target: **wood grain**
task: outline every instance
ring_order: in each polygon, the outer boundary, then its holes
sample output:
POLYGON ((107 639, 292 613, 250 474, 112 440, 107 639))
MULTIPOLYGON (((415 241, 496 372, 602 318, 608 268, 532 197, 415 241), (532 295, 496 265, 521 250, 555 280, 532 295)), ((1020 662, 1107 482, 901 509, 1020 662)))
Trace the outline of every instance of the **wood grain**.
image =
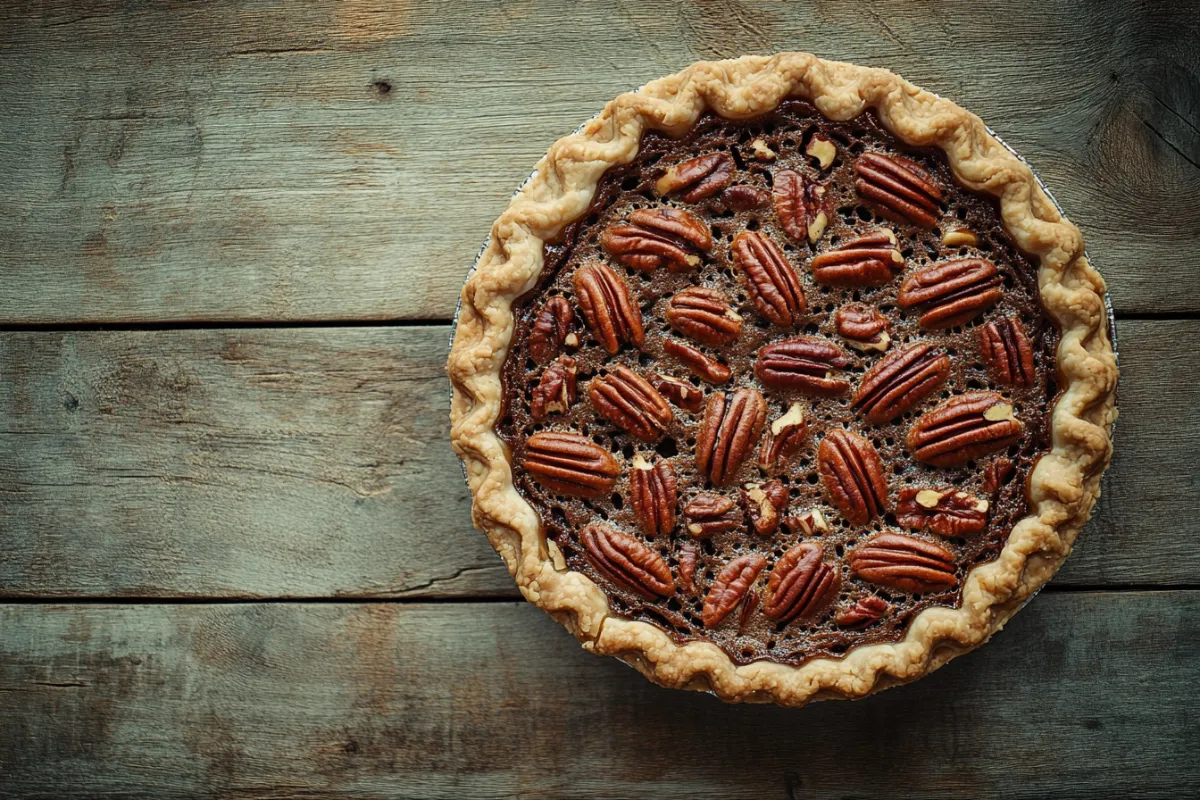
POLYGON ((803 710, 724 705, 710 696, 659 689, 619 662, 586 654, 554 620, 524 604, 263 604, 200 606, 0 606, 0 784, 6 797, 90 798, 113 793, 132 798, 464 798, 722 797, 727 798, 1028 798, 1195 797, 1200 790, 1194 689, 1200 675, 1200 592, 1042 595, 987 646, 915 684, 855 703, 822 703, 803 710))
MULTIPOLYGON (((468 492, 447 441, 448 386, 443 373, 448 327, 407 327, 0 334, 0 491, 0 594, 38 596, 358 597, 515 595, 512 582, 483 536, 471 527, 468 492)), ((1200 369, 1200 351, 1185 344, 1200 339, 1200 321, 1127 321, 1120 326, 1123 374, 1116 455, 1098 511, 1054 585, 1200 585, 1194 492, 1200 478, 1200 431, 1190 382, 1200 369)))
POLYGON ((447 319, 464 275, 492 221, 546 147, 619 93, 699 59, 806 48, 826 57, 891 68, 977 112, 1033 163, 1080 226, 1122 312, 1199 311, 1200 295, 1176 288, 1200 282, 1200 77, 1200 22, 1185 4, 1166 2, 944 4, 899 2, 860 4, 609 2, 586 3, 316 2, 285 6, 256 0, 224 0, 209 4, 77 4, 62 0, 0 8, 0 187, 0 320, 15 323, 289 320, 447 319))

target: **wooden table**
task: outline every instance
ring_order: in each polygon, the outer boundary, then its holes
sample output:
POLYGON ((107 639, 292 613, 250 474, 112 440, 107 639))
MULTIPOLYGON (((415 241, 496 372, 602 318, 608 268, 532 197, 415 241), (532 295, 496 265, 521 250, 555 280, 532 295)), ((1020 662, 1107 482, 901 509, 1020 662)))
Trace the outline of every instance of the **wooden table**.
POLYGON ((6 4, 0 12, 0 753, 0 797, 658 797, 662 798, 1195 797, 1200 791, 1200 548, 1197 378, 1200 360, 1200 24, 1193 9, 1170 2, 939 4, 546 3, 223 2, 6 4), (1123 371, 1116 457, 1097 513, 1059 577, 988 646, 918 683, 859 703, 825 703, 802 710, 725 706, 710 696, 660 690, 620 663, 587 655, 554 621, 520 600, 504 567, 469 519, 469 496, 447 441, 446 341, 460 282, 491 222, 544 149, 621 91, 700 59, 784 49, 887 67, 976 111, 1032 162, 1085 234, 1117 308, 1123 371))

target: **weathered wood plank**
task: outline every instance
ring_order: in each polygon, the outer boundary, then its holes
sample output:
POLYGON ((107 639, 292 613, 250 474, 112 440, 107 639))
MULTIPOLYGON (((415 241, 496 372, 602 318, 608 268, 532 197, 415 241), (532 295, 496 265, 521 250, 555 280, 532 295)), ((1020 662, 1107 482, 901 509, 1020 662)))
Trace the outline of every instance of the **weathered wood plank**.
POLYGON ((587 654, 552 619, 524 604, 135 606, 0 606, 0 784, 6 797, 278 797, 571 798, 652 796, 658 798, 992 797, 1025 798, 1195 797, 1200 790, 1197 682, 1200 678, 1200 592, 1057 594, 1037 598, 992 643, 919 682, 858 703, 824 703, 803 710, 723 705, 712 697, 658 689, 621 663, 587 654))
MULTIPOLYGON (((447 442, 448 387, 443 372, 448 327, 290 329, 0 334, 0 506, 0 594, 51 596, 353 596, 514 594, 511 580, 483 537, 470 526, 468 493, 447 442)), ((1187 585, 1200 583, 1200 557, 1192 543, 1200 536, 1194 498, 1200 470, 1194 456, 1200 449, 1192 376, 1200 370, 1200 350, 1179 345, 1200 339, 1200 322, 1128 322, 1121 326, 1123 375, 1116 459, 1097 515, 1055 584, 1098 585, 1187 585)))
POLYGON ((0 320, 20 322, 203 320, 444 319, 451 314, 463 276, 492 220, 544 149, 621 91, 700 59, 805 47, 831 58, 888 66, 976 111, 1037 167, 1083 229, 1121 311, 1200 311, 1200 295, 1176 290, 1200 281, 1200 139, 1199 22, 1185 4, 1166 2, 1016 3, 913 7, 909 2, 804 5, 768 3, 437 3, 317 2, 293 5, 237 0, 206 4, 106 4, 83 11, 61 0, 0 8, 0 265, 0 320))

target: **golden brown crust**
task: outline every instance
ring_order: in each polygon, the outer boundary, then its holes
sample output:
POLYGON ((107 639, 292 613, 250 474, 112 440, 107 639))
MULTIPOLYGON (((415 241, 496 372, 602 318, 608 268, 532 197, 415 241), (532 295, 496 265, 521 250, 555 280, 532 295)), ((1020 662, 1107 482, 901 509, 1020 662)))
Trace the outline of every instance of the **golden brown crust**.
POLYGON ((1087 262, 1079 229, 1062 217, 1026 165, 990 135, 980 119, 951 102, 915 87, 890 71, 822 60, 802 52, 700 63, 613 100, 578 132, 556 142, 492 228, 491 237, 463 291, 458 325, 448 367, 453 386, 452 441, 464 463, 474 497, 473 516, 507 564, 525 597, 566 625, 590 651, 620 657, 663 686, 712 691, 725 700, 800 705, 814 699, 860 697, 919 677, 986 641, 1059 567, 1099 495, 1099 480, 1110 459, 1117 367, 1107 330, 1103 280, 1087 262), (1039 281, 1043 303, 1062 328, 1058 364, 1063 390, 1052 414, 1052 448, 1030 475, 1030 496, 1035 512, 1015 525, 998 560, 974 568, 965 579, 961 608, 930 608, 917 615, 901 642, 858 647, 840 659, 820 658, 797 667, 764 661, 737 667, 715 644, 696 642, 680 645, 655 626, 610 615, 605 594, 585 575, 568 570, 557 548, 543 537, 537 515, 513 488, 509 453, 493 429, 501 409, 501 370, 513 329, 512 302, 535 284, 543 265, 543 243, 586 212, 604 170, 634 158, 643 132, 650 128, 681 136, 706 109, 729 118, 746 118, 770 111, 787 97, 806 98, 830 119, 847 120, 872 107, 888 130, 910 145, 941 147, 962 185, 998 196, 1005 227, 1020 247, 1040 259, 1039 281))

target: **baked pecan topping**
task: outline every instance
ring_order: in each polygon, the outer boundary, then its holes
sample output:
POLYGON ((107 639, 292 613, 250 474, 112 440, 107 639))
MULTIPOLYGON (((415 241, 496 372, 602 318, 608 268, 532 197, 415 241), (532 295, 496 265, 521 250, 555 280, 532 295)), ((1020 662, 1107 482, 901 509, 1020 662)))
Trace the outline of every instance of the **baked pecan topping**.
POLYGON ((544 370, 538 383, 531 393, 531 417, 540 422, 553 413, 564 414, 577 399, 576 383, 576 362, 572 357, 563 355, 544 370))
POLYGON ((604 264, 595 263, 580 266, 574 276, 574 287, 581 310, 595 338, 610 354, 615 354, 623 341, 638 347, 642 345, 644 337, 640 308, 633 299, 624 280, 604 264))
POLYGON ((894 234, 889 229, 882 229, 843 243, 812 258, 810 265, 815 282, 829 285, 850 286, 879 286, 887 283, 904 267, 904 257, 896 246, 897 241, 894 234))
POLYGON ((731 184, 734 176, 735 168, 734 162, 728 153, 718 152, 697 157, 671 166, 656 183, 655 190, 660 197, 677 192, 685 202, 693 203, 715 194, 731 184))
POLYGON ((665 315, 668 324, 676 331, 703 344, 714 346, 728 343, 737 338, 741 331, 743 320, 734 310, 729 298, 723 292, 703 287, 692 287, 675 294, 668 302, 665 315))
POLYGON ((968 258, 932 265, 911 274, 903 281, 897 296, 897 304, 904 309, 917 308, 920 313, 919 322, 922 327, 932 329, 943 329, 966 323, 999 301, 1002 296, 1002 277, 994 264, 984 259, 968 258))
POLYGON ((619 474, 619 466, 607 450, 586 437, 568 432, 545 431, 534 434, 528 438, 522 467, 547 489, 558 494, 586 497, 599 497, 611 491, 619 474))
POLYGON ((684 509, 684 516, 687 521, 686 527, 689 534, 696 538, 708 538, 715 534, 727 532, 741 526, 742 515, 733 500, 722 495, 703 493, 695 496, 684 509))
POLYGON ((773 534, 779 527, 782 512, 786 507, 789 499, 787 490, 779 480, 773 480, 763 484, 749 482, 741 492, 741 501, 754 529, 759 535, 766 536, 773 534))
POLYGON ((770 388, 795 390, 811 395, 827 397, 842 395, 850 389, 850 383, 844 379, 831 377, 832 372, 846 368, 849 363, 846 353, 837 346, 822 338, 810 336, 797 336, 764 346, 758 351, 755 367, 755 373, 761 382, 770 388))
POLYGON ((1036 378, 1034 367, 1032 346, 1020 321, 1009 316, 983 325, 979 330, 980 348, 992 378, 999 383, 1024 388, 1032 387, 1036 378))
POLYGON ((757 444, 766 415, 766 402, 756 389, 742 388, 730 395, 715 393, 710 397, 696 443, 696 462, 700 473, 716 485, 723 485, 734 479, 744 460, 757 444))
POLYGON ((771 195, 762 189, 746 185, 736 185, 730 187, 723 193, 722 198, 727 207, 734 211, 745 211, 765 206, 771 199, 771 195))
POLYGON ((773 195, 776 214, 784 231, 791 240, 817 242, 828 223, 828 216, 823 208, 825 188, 810 181, 802 174, 789 169, 778 169, 773 175, 773 195))
POLYGON ((574 317, 570 302, 565 298, 558 295, 547 300, 538 315, 531 329, 529 351, 530 355, 538 365, 545 365, 558 356, 564 344, 574 347, 578 345, 578 337, 573 333, 574 317))
POLYGON ((698 560, 699 546, 694 540, 685 540, 680 547, 678 559, 678 570, 680 579, 683 586, 688 592, 694 592, 696 588, 694 578, 698 560))
POLYGON ((796 454, 807 438, 808 426, 800 403, 793 403, 785 414, 774 420, 765 432, 760 450, 759 466, 769 474, 774 474, 782 468, 786 461, 796 454))
POLYGON ((834 621, 842 627, 851 628, 865 627, 879 620, 890 610, 891 606, 881 598, 873 595, 865 595, 857 599, 853 604, 842 610, 835 616, 834 621))
POLYGON ((598 571, 610 580, 649 599, 653 599, 657 596, 666 597, 675 593, 675 584, 669 567, 663 558, 644 544, 628 535, 594 523, 581 530, 580 538, 589 560, 598 571))
POLYGON ((729 562, 716 576, 703 604, 702 611, 702 622, 707 627, 716 627, 739 605, 767 563, 765 557, 756 553, 739 556, 729 562))
POLYGON ((629 477, 630 499, 633 512, 642 532, 650 536, 668 535, 674 528, 676 521, 677 477, 669 461, 662 459, 652 464, 639 455, 634 457, 629 477))
POLYGON ((986 527, 989 505, 988 501, 954 489, 909 488, 901 489, 896 506, 896 519, 901 526, 916 530, 927 529, 941 536, 956 537, 982 532, 986 527))
POLYGON ((900 222, 909 222, 924 228, 935 228, 940 214, 940 204, 944 197, 942 188, 932 176, 917 164, 906 158, 885 156, 875 153, 864 153, 854 165, 856 191, 861 197, 890 219, 900 222))
POLYGON ((788 531, 795 535, 808 536, 821 535, 829 532, 830 528, 822 512, 818 509, 814 508, 800 514, 785 518, 784 524, 788 531))
POLYGON ((1001 487, 1007 484, 1015 473, 1015 466, 1011 460, 1005 457, 999 457, 992 460, 985 469, 982 487, 984 491, 990 495, 995 495, 1001 487))
POLYGON ((670 406, 646 379, 625 366, 617 366, 609 373, 592 380, 589 387, 589 396, 593 406, 599 415, 643 441, 653 441, 660 437, 674 417, 670 406))
POLYGON ((862 413, 868 422, 879 425, 888 422, 916 406, 943 384, 950 375, 950 358, 931 344, 921 343, 894 352, 882 358, 864 374, 852 402, 852 407, 862 413))
POLYGON ((953 553, 945 548, 920 539, 893 533, 883 533, 873 538, 849 554, 847 560, 853 573, 867 581, 909 592, 920 593, 945 590, 957 586, 953 553))
POLYGON ((732 247, 734 265, 745 275, 745 283, 752 303, 759 314, 773 324, 783 327, 793 327, 806 309, 806 301, 799 278, 779 247, 763 233, 754 231, 743 231, 735 237, 732 247))
POLYGON ((763 612, 770 619, 786 623, 795 619, 812 615, 827 605, 837 593, 839 583, 838 574, 834 567, 822 560, 823 552, 820 546, 811 542, 803 542, 794 546, 783 555, 774 566, 768 579, 767 598, 763 605, 763 612))
POLYGON ((702 351, 688 344, 672 339, 663 339, 663 350, 676 359, 695 375, 705 381, 712 384, 721 384, 727 382, 733 374, 728 367, 702 351))
POLYGON ((677 407, 694 413, 699 411, 704 405, 703 393, 700 389, 684 381, 659 373, 653 373, 650 377, 650 381, 657 391, 677 407))
POLYGON ((920 417, 909 431, 906 440, 908 447, 919 460, 938 467, 952 467, 961 465, 972 459, 1003 449, 1017 442, 1024 427, 1014 415, 1012 406, 998 394, 991 392, 975 392, 952 397, 920 417))
POLYGON ((663 267, 674 273, 694 269, 702 263, 699 252, 706 252, 712 248, 712 234, 706 225, 685 211, 666 206, 657 208, 636 210, 629 216, 629 222, 611 226, 600 235, 601 246, 618 261, 639 270, 650 271, 663 267))
POLYGON ((849 522, 859 525, 865 524, 885 512, 888 488, 880 459, 873 445, 866 439, 843 429, 832 429, 823 439, 818 450, 818 461, 827 497, 849 522))
POLYGON ((890 337, 887 331, 890 322, 877 310, 859 303, 852 303, 839 308, 835 315, 835 321, 839 335, 853 348, 862 351, 885 351, 890 343, 890 337))

